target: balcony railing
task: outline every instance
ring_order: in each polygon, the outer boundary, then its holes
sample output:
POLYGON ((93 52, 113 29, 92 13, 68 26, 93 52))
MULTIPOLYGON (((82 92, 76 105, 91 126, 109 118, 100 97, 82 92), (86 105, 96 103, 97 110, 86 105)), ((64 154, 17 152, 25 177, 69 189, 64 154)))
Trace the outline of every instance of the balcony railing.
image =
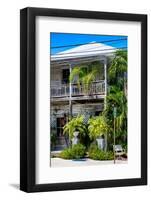
MULTIPOLYGON (((80 85, 80 86, 76 84, 71 84, 71 96, 76 96, 93 95, 104 95, 105 93, 105 82, 101 80, 101 81, 94 82, 90 85, 89 86, 87 85, 80 85)), ((70 85, 68 84, 54 84, 54 81, 51 85, 51 97, 66 97, 70 96, 70 85)))

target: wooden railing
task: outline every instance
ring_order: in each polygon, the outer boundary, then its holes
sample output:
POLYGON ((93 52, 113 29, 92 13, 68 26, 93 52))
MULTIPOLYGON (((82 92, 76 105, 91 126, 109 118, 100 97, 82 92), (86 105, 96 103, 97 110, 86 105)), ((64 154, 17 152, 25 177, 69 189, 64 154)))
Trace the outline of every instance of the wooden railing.
MULTIPOLYGON (((71 96, 76 96, 93 95, 104 95, 105 93, 105 82, 101 80, 100 81, 94 82, 90 85, 83 85, 71 84, 71 96)), ((60 84, 54 85, 54 83, 52 83, 50 87, 51 87, 51 97, 66 97, 70 96, 70 85, 68 84, 64 84, 58 85, 60 84)))

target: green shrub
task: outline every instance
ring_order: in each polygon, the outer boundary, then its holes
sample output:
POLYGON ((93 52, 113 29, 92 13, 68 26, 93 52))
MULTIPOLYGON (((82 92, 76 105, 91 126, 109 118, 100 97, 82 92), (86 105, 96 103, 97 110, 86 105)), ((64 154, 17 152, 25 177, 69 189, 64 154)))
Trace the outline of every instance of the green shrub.
POLYGON ((114 155, 112 151, 110 151, 106 152, 101 150, 97 147, 98 146, 94 144, 90 146, 89 151, 89 158, 90 158, 94 160, 113 160, 114 159, 114 155))
POLYGON ((79 159, 84 157, 86 148, 85 147, 85 146, 81 144, 77 144, 72 147, 67 149, 65 149, 59 154, 60 159, 61 158, 66 159, 79 159))
POLYGON ((79 159, 84 157, 86 148, 85 147, 85 146, 81 144, 77 144, 72 147, 72 151, 73 159, 79 159))
POLYGON ((98 147, 97 143, 94 143, 94 142, 90 144, 89 151, 90 152, 94 151, 98 149, 98 147))
POLYGON ((72 154, 72 149, 70 148, 66 148, 68 149, 64 149, 59 155, 60 158, 67 159, 72 159, 73 155, 72 154))

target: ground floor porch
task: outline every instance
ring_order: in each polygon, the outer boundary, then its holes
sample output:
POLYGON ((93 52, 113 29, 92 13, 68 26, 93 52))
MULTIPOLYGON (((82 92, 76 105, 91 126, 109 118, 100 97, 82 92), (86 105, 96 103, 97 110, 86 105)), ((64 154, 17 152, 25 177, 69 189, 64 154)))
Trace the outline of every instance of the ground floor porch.
MULTIPOLYGON (((68 101, 64 102, 52 102, 51 105, 51 146, 51 150, 55 151, 59 150, 63 150, 65 148, 69 147, 70 143, 68 136, 63 134, 63 128, 65 124, 69 121, 70 115, 70 106, 68 101)), ((93 116, 97 116, 103 111, 104 107, 104 101, 102 100, 96 100, 94 101, 73 101, 72 104, 72 117, 74 117, 78 115, 83 115, 84 117, 84 123, 87 123, 90 117, 93 116)))

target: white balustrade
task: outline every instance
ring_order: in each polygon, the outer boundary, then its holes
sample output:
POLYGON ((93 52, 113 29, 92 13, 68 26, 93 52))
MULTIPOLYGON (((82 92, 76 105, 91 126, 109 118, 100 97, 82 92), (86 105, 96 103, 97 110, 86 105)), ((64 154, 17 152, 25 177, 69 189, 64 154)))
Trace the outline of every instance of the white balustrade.
MULTIPOLYGON (((71 92, 72 92, 71 96, 76 96, 93 95, 104 95, 105 93, 105 82, 101 80, 101 81, 94 82, 90 85, 82 85, 81 83, 80 87, 78 84, 72 84, 71 88, 72 88, 71 92)), ((51 89, 51 97, 66 97, 70 96, 70 88, 69 84, 59 84, 55 85, 54 83, 50 85, 51 89)))

